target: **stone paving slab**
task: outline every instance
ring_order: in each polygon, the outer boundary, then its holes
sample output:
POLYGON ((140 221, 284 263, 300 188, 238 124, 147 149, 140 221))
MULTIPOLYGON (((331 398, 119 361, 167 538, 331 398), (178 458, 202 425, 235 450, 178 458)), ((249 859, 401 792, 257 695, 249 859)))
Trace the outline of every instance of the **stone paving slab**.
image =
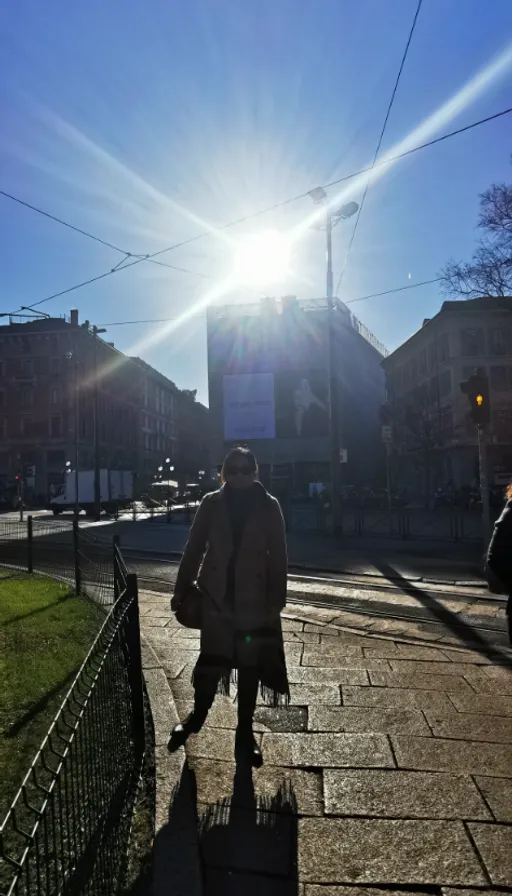
POLYGON ((290 644, 289 642, 285 642, 285 655, 287 664, 300 665, 303 653, 304 647, 303 643, 297 644, 290 644))
POLYGON ((331 731, 368 733, 403 734, 431 736, 431 731, 422 712, 399 709, 382 709, 367 707, 344 707, 336 708, 311 706, 309 710, 308 723, 308 731, 326 732, 331 731))
POLYGON ((294 643, 315 644, 320 644, 320 635, 315 633, 298 631, 283 631, 283 639, 286 645, 287 642, 294 643))
MULTIPOLYGON (((402 889, 398 891, 394 889, 381 889, 374 887, 329 886, 327 885, 305 884, 304 896, 398 896, 432 896, 430 891, 413 890, 409 891, 402 889)), ((481 891, 474 891, 475 895, 477 892, 482 896, 481 891)), ((452 893, 461 892, 457 890, 452 893)))
MULTIPOLYGON (((483 896, 481 889, 465 888, 442 887, 441 892, 443 896, 483 896)), ((485 896, 503 896, 503 891, 487 888, 484 890, 485 896)))
POLYGON ((397 687, 439 691, 447 693, 471 693, 472 689, 466 678, 452 674, 439 675, 416 672, 380 671, 369 671, 370 683, 375 686, 389 688, 397 687))
POLYGON ((203 896, 255 896, 303 896, 304 892, 303 887, 293 880, 285 880, 281 877, 232 871, 228 869, 207 868, 204 873, 203 880, 203 896))
POLYGON ((325 812, 330 815, 357 816, 374 816, 394 818, 415 818, 477 820, 493 820, 491 814, 470 776, 454 776, 449 774, 402 771, 355 770, 325 769, 323 776, 325 797, 325 812))
POLYGON ((231 871, 250 872, 266 875, 276 875, 287 877, 290 872, 290 862, 293 844, 297 843, 297 818, 288 814, 280 813, 257 813, 256 807, 251 810, 228 805, 198 806, 200 834, 199 839, 200 850, 203 863, 207 867, 218 869, 225 868, 231 871))
MULTIPOLYGON (((321 816, 323 811, 322 773, 265 765, 260 769, 253 772, 254 796, 261 801, 267 801, 267 806, 282 787, 290 788, 296 801, 298 815, 321 816)), ((191 757, 190 763, 196 777, 197 795, 198 803, 211 804, 223 799, 231 798, 231 804, 244 808, 250 808, 251 796, 241 791, 233 793, 236 767, 233 761, 213 761, 191 757)), ((287 811, 286 804, 280 809, 274 805, 266 811, 287 811)))
POLYGON ((471 774, 496 777, 512 777, 512 746, 500 744, 479 743, 432 738, 391 736, 398 767, 419 770, 446 771, 456 774, 471 774))
POLYGON ((475 780, 480 790, 488 803, 495 818, 498 822, 508 823, 512 823, 512 779, 482 777, 478 776, 475 780))
POLYGON ((330 650, 328 653, 317 652, 316 649, 304 651, 302 659, 302 665, 308 667, 314 667, 344 669, 357 669, 390 671, 390 660, 382 658, 371 659, 363 657, 351 656, 345 656, 337 651, 330 650))
MULTIPOLYGON (((192 735, 187 742, 187 754, 194 757, 200 757, 220 761, 233 759, 234 753, 235 732, 233 730, 217 728, 210 728, 206 726, 196 735, 192 735)), ((255 734, 256 739, 261 742, 261 734, 255 734)))
POLYGON ((400 659, 390 659, 389 663, 393 671, 401 674, 406 673, 424 675, 448 675, 452 676, 457 675, 463 677, 469 674, 475 674, 475 669, 474 665, 446 661, 440 662, 436 662, 400 659))
POLYGON ((499 743, 512 744, 512 718, 503 718, 495 717, 491 719, 485 716, 474 714, 464 714, 460 713, 445 715, 426 711, 426 717, 435 737, 451 739, 458 739, 470 741, 482 741, 499 743))
POLYGON ((320 883, 356 883, 435 885, 485 885, 487 881, 462 823, 450 821, 351 819, 300 819, 299 824, 299 872, 301 881, 320 883))
POLYGON ((321 668, 317 668, 301 666, 289 666, 287 671, 290 684, 310 684, 328 682, 338 684, 348 684, 364 686, 369 685, 368 672, 364 669, 338 668, 333 667, 321 668))
POLYGON ((512 826, 494 825, 489 825, 478 823, 470 823, 468 826, 491 879, 494 885, 512 887, 512 826))
POLYGON ((430 710, 448 713, 457 711, 447 694, 436 691, 418 690, 401 688, 363 687, 343 685, 341 689, 342 693, 342 705, 350 706, 372 707, 386 709, 396 708, 416 710, 430 710))
MULTIPOLYGON (((474 668, 465 675, 465 679, 478 694, 490 694, 494 696, 512 696, 512 674, 508 674, 504 677, 491 677, 488 673, 487 666, 480 669, 474 668)), ((494 670, 497 671, 506 671, 504 670, 494 670)))
POLYGON ((265 755, 265 761, 272 765, 313 767, 395 767, 394 761, 387 738, 380 734, 322 733, 270 734, 263 735, 263 748, 265 755))
POLYGON ((334 706, 341 704, 340 688, 339 685, 331 683, 309 684, 296 684, 290 683, 290 690, 291 702, 293 705, 306 706, 310 704, 334 706))
POLYGON ((459 712, 477 713, 492 716, 512 716, 512 697, 488 695, 478 695, 474 693, 458 693, 456 694, 450 694, 450 700, 459 712))
POLYGON ((310 645, 305 645, 304 655, 312 655, 326 657, 331 655, 353 659, 356 658, 363 660, 363 650, 362 646, 345 642, 338 638, 321 642, 313 647, 310 645))

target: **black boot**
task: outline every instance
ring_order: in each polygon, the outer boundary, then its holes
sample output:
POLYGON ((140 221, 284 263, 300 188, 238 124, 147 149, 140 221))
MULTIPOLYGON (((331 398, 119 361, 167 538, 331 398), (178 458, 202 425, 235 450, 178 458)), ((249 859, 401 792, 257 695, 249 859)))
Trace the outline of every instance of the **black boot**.
POLYGON ((256 704, 259 679, 249 670, 239 670, 238 697, 238 724, 235 739, 235 759, 237 763, 246 764, 259 768, 263 763, 263 757, 253 732, 253 717, 256 704))
POLYGON ((205 722, 210 708, 213 702, 213 695, 208 695, 208 700, 205 695, 196 693, 193 711, 181 722, 174 727, 171 733, 168 743, 168 748, 170 752, 174 752, 180 747, 184 745, 191 734, 197 734, 201 729, 205 722))
POLYGON ((236 731, 235 740, 235 760, 237 764, 244 765, 248 765, 257 768, 261 767, 263 763, 263 758, 261 750, 256 740, 252 729, 252 725, 241 727, 239 723, 236 731))

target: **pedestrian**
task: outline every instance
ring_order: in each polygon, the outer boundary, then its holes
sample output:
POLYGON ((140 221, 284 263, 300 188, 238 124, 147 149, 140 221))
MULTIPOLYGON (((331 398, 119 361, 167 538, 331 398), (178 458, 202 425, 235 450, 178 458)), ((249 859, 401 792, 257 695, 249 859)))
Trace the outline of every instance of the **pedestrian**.
POLYGON ((204 497, 197 511, 179 569, 171 609, 176 611, 197 579, 197 586, 201 593, 200 655, 193 671, 194 707, 190 715, 172 730, 168 749, 173 750, 184 744, 189 735, 201 729, 217 692, 229 696, 231 683, 238 682, 238 722, 235 741, 235 759, 260 767, 263 759, 253 733, 253 717, 259 688, 264 701, 276 707, 290 702, 280 616, 286 602, 287 576, 287 554, 284 521, 278 501, 268 493, 257 479, 258 467, 254 455, 246 448, 236 447, 227 454, 222 469, 220 489, 204 497))
POLYGON ((506 503, 501 515, 495 523, 494 530, 489 546, 487 556, 487 567, 491 575, 488 574, 488 582, 491 590, 509 594, 506 609, 507 626, 509 639, 512 645, 512 482, 506 490, 506 503))

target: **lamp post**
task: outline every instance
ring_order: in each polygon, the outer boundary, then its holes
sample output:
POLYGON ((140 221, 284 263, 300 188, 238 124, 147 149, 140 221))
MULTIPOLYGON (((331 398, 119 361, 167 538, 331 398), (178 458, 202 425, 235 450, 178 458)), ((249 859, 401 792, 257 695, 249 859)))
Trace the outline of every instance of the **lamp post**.
POLYGON ((328 316, 328 365, 329 387, 330 457, 332 501, 332 522, 333 532, 341 531, 341 509, 340 502, 341 480, 340 432, 339 419, 339 401, 335 363, 334 291, 333 286, 332 245, 332 230, 340 221, 348 219, 358 211, 359 205, 355 202, 351 202, 334 211, 329 204, 326 192, 322 187, 316 187, 308 193, 315 204, 323 206, 325 210, 324 221, 317 227, 326 231, 326 289, 328 316))
POLYGON ((78 520, 79 510, 79 393, 78 370, 78 357, 75 343, 74 349, 66 354, 67 361, 73 361, 73 381, 74 435, 74 445, 75 465, 74 478, 75 492, 74 511, 75 519, 78 520))
POLYGON ((94 427, 94 495, 95 517, 98 522, 101 515, 100 463, 99 437, 98 390, 97 350, 98 335, 106 332, 106 328, 100 328, 92 326, 93 344, 94 385, 93 411, 94 427))

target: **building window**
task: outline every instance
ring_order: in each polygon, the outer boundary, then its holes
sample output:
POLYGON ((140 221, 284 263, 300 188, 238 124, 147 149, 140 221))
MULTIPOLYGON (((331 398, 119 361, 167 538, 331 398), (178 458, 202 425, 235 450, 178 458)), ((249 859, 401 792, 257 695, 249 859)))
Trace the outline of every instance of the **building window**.
POLYGON ((85 438, 86 436, 86 422, 84 418, 82 417, 79 422, 79 433, 81 438, 85 438))
POLYGON ((425 376, 427 373, 427 352, 424 348, 419 354, 419 370, 420 376, 425 376))
POLYGON ((51 416, 50 425, 50 434, 51 438, 61 438, 61 420, 60 416, 51 416))
POLYGON ((449 407, 442 410, 439 415, 439 434, 442 441, 447 440, 453 437, 453 413, 451 407, 449 407))
POLYGON ((4 390, 0 390, 0 408, 6 407, 5 406, 5 392, 4 390))
POLYGON ((449 337, 447 333, 440 335, 438 341, 437 350, 439 362, 445 362, 449 361, 450 357, 450 350, 449 337))
POLYGON ((0 360, 0 378, 3 378, 4 374, 4 364, 3 360, 0 360))
POLYGON ((33 376, 33 359, 24 359, 21 366, 22 372, 22 376, 29 377, 33 376))
POLYGON ((20 403, 21 407, 32 407, 33 403, 33 391, 32 387, 22 388, 20 394, 20 403))
POLYGON ((54 375, 59 375, 60 373, 60 358, 52 358, 51 363, 51 373, 54 375))
POLYGON ((478 357, 484 355, 484 332, 482 328, 467 328, 462 330, 460 334, 461 338, 461 354, 465 357, 478 357))
POLYGON ((506 391, 512 388, 512 368, 505 366, 490 366, 490 380, 491 390, 495 392, 506 391))
POLYGON ((21 416, 20 421, 21 435, 25 437, 31 436, 33 431, 33 422, 31 417, 25 416, 21 416))
POLYGON ((430 343, 428 352, 429 356, 429 369, 431 373, 436 369, 437 365, 437 344, 434 342, 430 343))
POLYGON ((451 372, 449 368, 443 372, 439 377, 439 394, 441 398, 444 398, 451 394, 452 387, 451 380, 451 372))
POLYGON ((510 333, 508 332, 508 328, 502 327, 504 328, 494 328, 489 330, 489 354, 496 356, 503 356, 508 354, 512 354, 512 349, 510 349, 510 333))
POLYGON ((51 450, 47 452, 47 462, 48 466, 63 466, 65 462, 65 451, 51 450))
POLYGON ((7 420, 4 418, 0 418, 0 437, 4 440, 7 436, 7 420))
POLYGON ((51 391, 51 404, 56 406, 59 402, 59 392, 58 388, 53 387, 51 391))

